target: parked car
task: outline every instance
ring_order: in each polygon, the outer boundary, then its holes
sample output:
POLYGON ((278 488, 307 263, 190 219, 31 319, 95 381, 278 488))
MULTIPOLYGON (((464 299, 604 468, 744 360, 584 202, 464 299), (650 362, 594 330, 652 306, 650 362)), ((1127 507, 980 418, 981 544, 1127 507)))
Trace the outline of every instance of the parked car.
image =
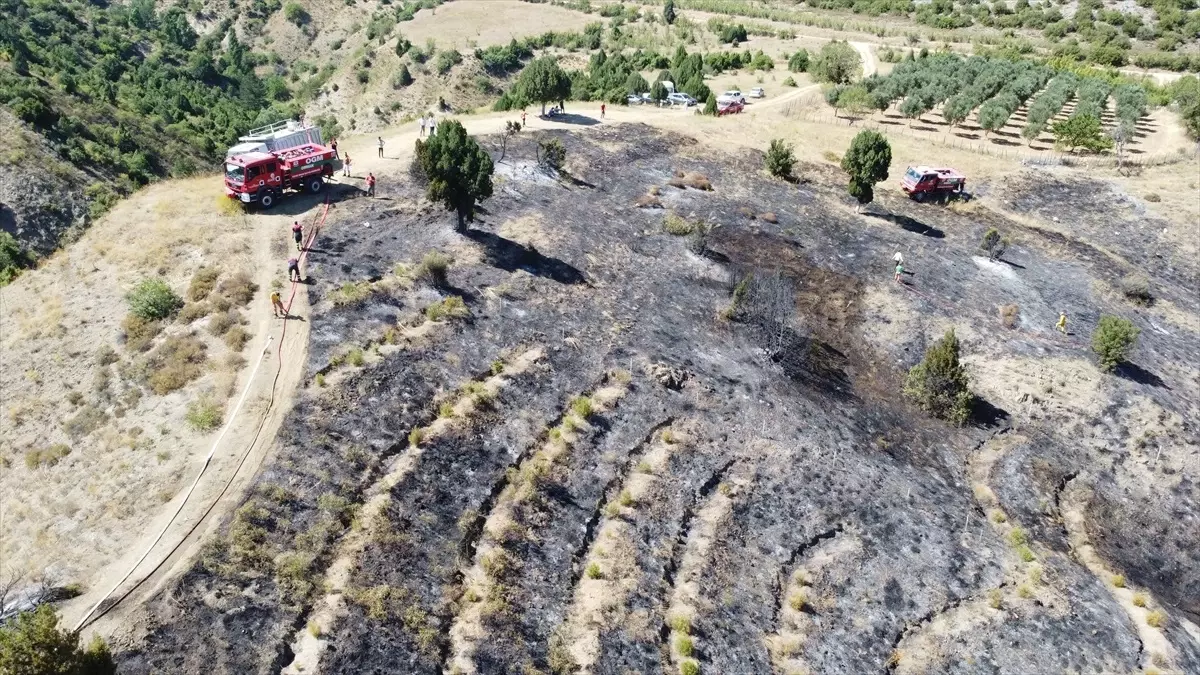
POLYGON ((764 89, 760 87, 761 88, 755 88, 751 90, 750 95, 753 98, 760 99, 765 97, 765 93, 764 89))
POLYGON ((722 103, 718 103, 717 110, 717 115, 721 116, 740 113, 744 110, 744 105, 736 101, 727 101, 722 103))
POLYGON ((676 92, 668 95, 667 101, 672 105, 682 105, 690 107, 696 105, 697 103, 696 99, 686 93, 676 92))
POLYGON ((743 105, 746 103, 744 95, 738 90, 724 91, 717 99, 717 102, 720 103, 724 101, 735 101, 743 105))
POLYGON ((627 96, 627 105, 640 105, 644 103, 643 98, 639 95, 635 94, 631 94, 627 96))

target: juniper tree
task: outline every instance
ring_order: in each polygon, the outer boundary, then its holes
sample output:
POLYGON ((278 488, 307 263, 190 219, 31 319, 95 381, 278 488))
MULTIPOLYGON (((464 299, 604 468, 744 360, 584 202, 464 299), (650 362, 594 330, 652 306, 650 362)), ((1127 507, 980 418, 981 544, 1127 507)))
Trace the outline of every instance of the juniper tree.
POLYGON ((969 390, 969 380, 960 360, 960 346, 954 331, 950 328, 942 338, 927 349, 923 360, 909 371, 903 392, 920 407, 934 416, 960 425, 966 422, 970 415, 972 396, 969 390))

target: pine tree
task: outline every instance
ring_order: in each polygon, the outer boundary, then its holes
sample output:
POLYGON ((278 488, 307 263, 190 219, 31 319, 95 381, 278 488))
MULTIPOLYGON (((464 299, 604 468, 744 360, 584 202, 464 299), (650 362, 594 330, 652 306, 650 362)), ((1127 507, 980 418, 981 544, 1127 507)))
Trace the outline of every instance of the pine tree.
POLYGON ((960 350, 959 343, 953 329, 949 329, 945 336, 927 349, 923 360, 909 371, 903 392, 923 409, 936 417, 963 425, 970 416, 972 398, 967 375, 959 360, 960 350))
POLYGON ((873 185, 888 178, 888 170, 891 160, 891 148, 885 137, 873 130, 863 130, 858 133, 852 141, 851 146, 843 156, 841 166, 850 175, 849 193, 859 201, 860 207, 873 201, 873 185))
POLYGON ((438 124, 436 133, 420 146, 418 155, 423 170, 429 180, 427 196, 431 201, 442 202, 446 209, 456 212, 458 229, 465 229, 467 223, 473 220, 476 202, 484 200, 492 195, 493 187, 492 181, 493 163, 487 152, 472 138, 468 135, 461 123, 456 120, 451 120, 438 124))

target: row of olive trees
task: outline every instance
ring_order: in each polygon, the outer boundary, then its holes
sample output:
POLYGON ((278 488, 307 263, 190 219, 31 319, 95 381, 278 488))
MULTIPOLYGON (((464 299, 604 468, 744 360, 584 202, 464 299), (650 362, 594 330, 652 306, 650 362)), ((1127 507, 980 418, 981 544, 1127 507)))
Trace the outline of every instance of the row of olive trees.
POLYGON ((1074 94, 1079 85, 1079 78, 1071 72, 1062 72, 1055 76, 1041 93, 1034 100, 1027 112, 1027 122, 1021 133, 1023 138, 1031 142, 1039 136, 1047 127, 1051 120, 1063 107, 1074 94))

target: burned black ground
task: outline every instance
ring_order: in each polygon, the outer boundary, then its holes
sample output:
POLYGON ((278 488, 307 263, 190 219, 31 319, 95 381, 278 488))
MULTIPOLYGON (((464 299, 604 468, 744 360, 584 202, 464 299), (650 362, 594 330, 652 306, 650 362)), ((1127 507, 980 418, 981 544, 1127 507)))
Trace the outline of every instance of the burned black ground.
MULTIPOLYGON (((1152 315, 1097 290, 1094 283, 1128 273, 1096 248, 1116 243, 1044 232, 988 211, 921 206, 887 196, 870 208, 888 219, 857 216, 832 168, 805 165, 798 186, 766 178, 757 153, 714 158, 688 139, 629 125, 556 135, 566 145, 576 180, 556 180, 534 167, 529 140, 510 148, 485 212, 464 235, 453 231, 450 215, 421 201, 419 188, 400 176, 386 182, 388 200, 339 202, 310 265, 313 335, 306 371, 330 377, 329 387, 311 384, 291 415, 277 453, 237 521, 196 567, 149 607, 152 630, 121 653, 123 672, 275 672, 290 660, 290 639, 307 620, 337 540, 353 527, 350 513, 390 459, 409 451, 407 433, 437 417, 437 402, 523 349, 544 348, 545 358, 504 387, 494 404, 429 443, 390 494, 385 524, 353 566, 352 589, 388 589, 382 615, 357 600, 329 634, 321 672, 442 672, 448 665, 451 627, 464 610, 463 575, 472 565, 480 527, 515 468, 560 420, 572 396, 590 393, 620 370, 632 375, 627 396, 602 414, 555 467, 516 553, 508 610, 484 624, 488 635, 472 656, 479 673, 549 671, 551 638, 567 621, 596 522, 657 428, 684 423, 694 442, 672 455, 628 520, 636 565, 627 596, 601 629, 596 673, 674 670, 664 628, 683 555, 701 509, 735 473, 742 481, 698 571, 701 599, 691 619, 703 672, 757 673, 777 670, 764 638, 780 631, 781 580, 811 558, 811 542, 844 539, 854 544, 812 578, 812 626, 794 655, 815 672, 880 672, 905 663, 896 646, 948 611, 977 602, 1005 583, 1015 550, 988 525, 966 473, 974 452, 1012 424, 1034 439, 999 459, 988 477, 1007 514, 1029 531, 1047 583, 1069 599, 1069 612, 1024 601, 997 621, 965 631, 933 668, 953 672, 1133 671, 1143 661, 1137 632, 1103 584, 1074 559, 1055 508, 1065 478, 1085 477, 1096 488, 1088 526, 1106 560, 1179 616, 1196 618, 1197 522, 1194 410, 1198 337, 1185 326, 1145 331, 1133 360, 1163 386, 1116 377, 1102 380, 1103 408, 1079 408, 1069 420, 1025 414, 1000 397, 987 398, 991 414, 961 429, 930 420, 902 400, 903 374, 945 327, 958 326, 965 352, 986 359, 1088 359, 1085 340, 1101 311, 1149 322, 1152 315), (732 280, 752 272, 785 276, 795 293, 795 311, 774 332, 727 314, 732 280), (340 361, 348 348, 390 346, 389 330, 421 323, 421 309, 451 294, 464 298, 471 315, 351 368, 340 361), (1185 422, 1172 428, 1149 481, 1126 466, 1146 464, 1133 439, 1143 431, 1123 411, 1142 399, 1185 422), (662 229, 664 210, 632 206, 653 185, 665 207, 691 222, 716 224, 702 256, 662 229), (432 249, 455 256, 445 289, 400 283, 396 264, 414 265, 432 249), (1003 263, 978 262, 977 243, 991 226, 1017 237, 1003 263), (662 362, 688 372, 681 392, 663 387, 645 369, 662 362), (680 171, 707 175, 714 191, 664 187, 680 171), (891 255, 901 249, 915 274, 900 287, 891 280, 891 255), (1002 329, 995 308, 1015 301, 1022 307, 1019 330, 1002 329), (345 284, 377 282, 366 298, 334 305, 345 284), (1059 308, 1071 312, 1074 336, 1059 337, 1051 329, 1059 308), (303 575, 282 572, 281 557, 299 555, 303 575), (750 217, 770 210, 777 222, 750 217)), ((1178 287, 1195 269, 1146 270, 1180 310, 1195 315, 1200 303, 1178 287)), ((1193 638, 1173 629, 1178 668, 1200 668, 1193 638)), ((1130 265, 1155 254, 1128 241, 1130 265)), ((1005 391, 993 381, 979 391, 1005 391)))

